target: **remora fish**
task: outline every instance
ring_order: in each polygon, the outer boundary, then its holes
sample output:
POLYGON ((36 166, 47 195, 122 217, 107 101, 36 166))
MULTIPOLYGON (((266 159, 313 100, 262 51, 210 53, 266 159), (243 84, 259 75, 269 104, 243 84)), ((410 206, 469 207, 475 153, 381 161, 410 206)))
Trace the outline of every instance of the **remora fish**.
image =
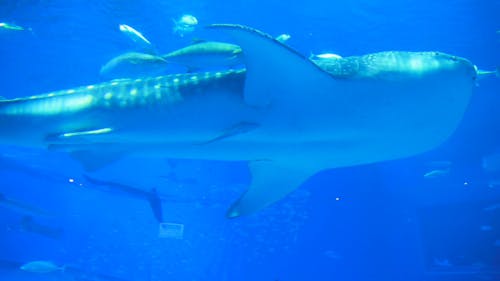
POLYGON ((227 66, 227 67, 239 65, 243 63, 243 56, 241 48, 236 45, 222 42, 210 41, 199 42, 163 55, 162 58, 171 63, 179 64, 187 67, 193 69, 216 67, 222 67, 227 66))
POLYGON ((288 41, 291 37, 291 35, 284 33, 285 34, 281 34, 274 38, 278 41, 282 43, 284 43, 288 41))
POLYGON ((46 261, 34 261, 21 265, 20 269, 28 272, 37 273, 51 273, 56 271, 60 271, 64 272, 65 268, 64 266, 58 266, 53 263, 54 262, 46 261))
POLYGON ((187 67, 191 72, 195 70, 220 67, 230 67, 243 64, 243 59, 241 47, 228 43, 208 41, 210 42, 201 42, 176 50, 162 56, 136 52, 128 52, 113 58, 101 67, 100 75, 108 79, 119 78, 136 78, 160 75, 164 73, 168 64, 171 63, 181 65, 187 67))
MULTIPOLYGON (((240 46, 224 42, 210 41, 202 41, 197 43, 196 43, 171 52, 162 56, 168 62, 186 66, 192 70, 202 69, 214 67, 231 67, 244 64, 242 49, 241 51, 240 46)), ((291 36, 287 34, 281 34, 274 39, 284 44, 291 36)))
POLYGON ((132 52, 128 52, 115 57, 102 66, 100 70, 100 75, 107 78, 130 78, 143 77, 153 75, 157 75, 164 72, 167 62, 166 60, 159 56, 144 53, 132 52))
POLYGON ((96 168, 118 158, 124 153, 138 153, 164 157, 248 161, 252 176, 251 184, 247 192, 231 206, 226 215, 233 217, 252 213, 282 198, 312 176, 322 170, 384 161, 412 156, 434 148, 446 140, 454 131, 462 118, 473 92, 476 75, 474 67, 468 60, 437 52, 385 52, 334 60, 339 62, 329 73, 294 50, 259 31, 239 25, 212 25, 213 29, 225 30, 231 34, 244 53, 246 70, 171 75, 154 78, 116 81, 46 94, 39 96, 0 101, 0 143, 37 146, 69 151, 76 156, 84 155, 84 165, 96 168), (238 124, 254 124, 241 129, 237 128, 238 124))

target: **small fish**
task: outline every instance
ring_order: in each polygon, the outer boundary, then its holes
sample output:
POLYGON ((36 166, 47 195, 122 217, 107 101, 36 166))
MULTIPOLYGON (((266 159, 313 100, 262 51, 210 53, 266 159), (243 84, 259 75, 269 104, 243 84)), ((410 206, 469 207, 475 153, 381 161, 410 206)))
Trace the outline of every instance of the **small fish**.
POLYGON ((482 209, 484 210, 482 211, 488 211, 486 212, 493 211, 499 209, 500 209, 500 203, 496 204, 494 204, 486 207, 482 209))
POLYGON ((173 33, 177 34, 181 37, 183 37, 187 34, 193 32, 198 22, 197 18, 195 16, 188 14, 184 14, 178 19, 172 19, 174 24, 173 29, 173 33))
POLYGON ((238 65, 243 63, 243 54, 241 48, 236 45, 227 43, 212 41, 207 41, 194 44, 188 46, 169 53, 162 56, 167 62, 183 65, 191 69, 207 68, 212 67, 229 67, 238 65))
POLYGON ((324 53, 320 54, 316 54, 318 55, 311 54, 309 58, 311 61, 326 71, 334 71, 339 68, 339 66, 342 61, 342 57, 339 55, 331 53, 324 53))
POLYGON ((500 77, 500 67, 498 67, 494 70, 488 70, 490 71, 484 70, 482 70, 478 68, 478 67, 474 65, 475 71, 476 69, 477 79, 481 79, 492 76, 500 77))
POLYGON ((449 174, 450 170, 448 169, 435 169, 437 170, 433 170, 424 174, 424 178, 429 179, 431 179, 445 176, 445 175, 449 174))
POLYGON ((291 37, 291 35, 287 34, 282 34, 278 35, 275 39, 280 42, 283 43, 284 43, 290 39, 291 37))
POLYGON ((500 151, 499 153, 498 151, 491 154, 483 156, 482 161, 482 167, 485 172, 490 173, 495 173, 500 171, 500 151))
POLYGON ((434 257, 433 260, 434 265, 440 267, 450 267, 454 265, 448 259, 444 258, 438 258, 434 257))
POLYGON ((25 28, 21 26, 9 23, 1 22, 0 23, 0 30, 7 30, 18 31, 22 31, 26 30, 31 31, 31 28, 25 28))
POLYGON ((498 179, 492 179, 487 182, 489 188, 495 188, 500 186, 500 180, 498 179))
POLYGON ((167 62, 166 60, 159 56, 144 53, 132 52, 128 52, 113 58, 101 67, 100 71, 100 75, 106 78, 133 78, 158 75, 163 71, 167 62))
POLYGON ((149 52, 154 53, 154 48, 149 40, 143 35, 138 31, 133 28, 132 27, 125 24, 120 24, 119 27, 120 31, 136 44, 139 47, 144 50, 149 52))
POLYGON ((332 60, 342 59, 342 57, 340 55, 332 53, 324 53, 320 54, 316 54, 318 55, 310 54, 312 55, 308 58, 311 60, 332 60))
POLYGON ((20 267, 20 269, 28 272, 37 273, 50 273, 58 271, 64 272, 65 268, 64 266, 58 266, 53 263, 54 262, 46 261, 33 261, 25 264, 20 267))
POLYGON ((493 230, 493 227, 489 225, 481 225, 480 228, 481 231, 489 231, 493 230))

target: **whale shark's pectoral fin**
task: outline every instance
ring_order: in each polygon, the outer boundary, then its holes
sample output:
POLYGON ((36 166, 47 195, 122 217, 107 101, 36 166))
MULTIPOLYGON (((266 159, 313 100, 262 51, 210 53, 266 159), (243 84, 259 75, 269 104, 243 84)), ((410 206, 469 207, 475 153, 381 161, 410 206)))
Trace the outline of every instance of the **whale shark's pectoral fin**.
POLYGON ((226 30, 241 48, 243 53, 246 69, 244 96, 245 102, 250 105, 258 107, 264 107, 277 103, 290 107, 305 107, 309 101, 320 103, 323 97, 331 97, 338 88, 337 82, 331 74, 325 71, 295 50, 275 39, 271 36, 255 29, 245 26, 230 24, 213 24, 208 28, 226 30))
POLYGON ((249 188, 229 209, 226 214, 228 218, 233 218, 253 213, 281 199, 299 186, 319 170, 315 167, 307 166, 303 165, 299 162, 291 161, 283 161, 262 160, 248 163, 252 176, 252 180, 249 188))

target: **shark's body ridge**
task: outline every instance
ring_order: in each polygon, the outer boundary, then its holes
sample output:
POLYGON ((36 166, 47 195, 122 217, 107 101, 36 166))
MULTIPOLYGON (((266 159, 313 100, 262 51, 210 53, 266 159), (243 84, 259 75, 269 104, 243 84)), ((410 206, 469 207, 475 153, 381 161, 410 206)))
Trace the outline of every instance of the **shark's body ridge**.
POLYGON ((0 101, 0 142, 45 146, 66 150, 78 156, 107 154, 106 160, 113 160, 123 153, 139 153, 159 155, 166 157, 249 161, 252 174, 251 188, 227 211, 229 218, 251 213, 281 198, 317 172, 325 169, 377 162, 411 156, 432 149, 448 138, 458 125, 471 97, 476 73, 473 65, 465 59, 437 52, 385 52, 335 60, 327 65, 318 65, 268 35, 250 28, 236 25, 215 25, 211 28, 225 30, 232 35, 244 53, 246 69, 203 73, 181 74, 134 80, 124 79, 31 98, 0 101))

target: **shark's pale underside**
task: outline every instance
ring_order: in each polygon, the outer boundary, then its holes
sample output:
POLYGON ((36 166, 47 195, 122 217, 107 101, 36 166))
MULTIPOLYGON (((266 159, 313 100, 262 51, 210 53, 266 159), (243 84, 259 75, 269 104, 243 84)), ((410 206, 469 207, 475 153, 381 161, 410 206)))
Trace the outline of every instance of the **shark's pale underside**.
POLYGON ((335 60, 331 64, 317 65, 289 47, 254 29, 237 25, 214 25, 210 28, 227 31, 244 52, 246 69, 189 74, 179 74, 143 79, 124 79, 31 97, 0 101, 0 143, 39 146, 68 151, 90 168, 95 168, 126 153, 137 153, 165 157, 248 161, 252 176, 251 185, 246 193, 230 207, 227 216, 234 217, 251 213, 279 200, 310 177, 322 170, 408 157, 435 148, 450 136, 458 125, 470 100, 475 83, 476 72, 474 66, 465 59, 437 52, 385 52, 335 60))

